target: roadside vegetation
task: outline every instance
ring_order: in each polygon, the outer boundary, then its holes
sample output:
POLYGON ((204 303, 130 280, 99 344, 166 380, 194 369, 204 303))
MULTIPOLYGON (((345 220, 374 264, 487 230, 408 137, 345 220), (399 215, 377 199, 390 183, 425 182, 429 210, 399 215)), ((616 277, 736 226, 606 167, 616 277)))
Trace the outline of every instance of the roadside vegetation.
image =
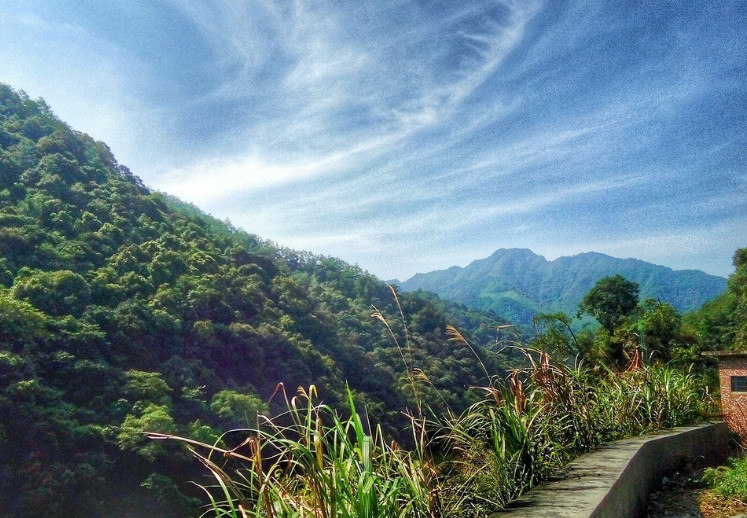
POLYGON ((149 434, 152 440, 176 439, 185 443, 214 478, 214 485, 204 487, 209 503, 206 515, 267 518, 299 516, 349 517, 480 517, 503 508, 535 484, 555 475, 564 463, 608 440, 701 420, 713 410, 699 378, 667 367, 649 366, 621 376, 611 372, 601 377, 584 368, 569 368, 552 364, 546 355, 539 355, 539 362, 525 370, 515 372, 506 384, 482 387, 490 396, 463 412, 439 419, 418 414, 410 416, 414 447, 406 449, 386 439, 380 428, 373 428, 350 398, 345 418, 328 406, 318 402, 314 386, 287 399, 288 411, 272 419, 262 417, 258 427, 227 432, 217 443, 205 443, 166 434, 149 434))
POLYGON ((733 458, 728 465, 715 468, 710 468, 706 470, 701 481, 711 487, 716 494, 725 498, 735 498, 747 503, 747 457, 743 456, 738 458, 733 458))
MULTIPOLYGON (((150 434, 152 440, 172 439, 185 443, 215 478, 213 487, 203 487, 210 502, 206 515, 266 518, 301 516, 346 517, 481 517, 503 509, 532 486, 555 475, 567 461, 609 440, 704 420, 717 412, 703 376, 659 362, 645 362, 635 354, 627 369, 612 369, 603 364, 585 365, 580 360, 555 362, 547 351, 514 345, 525 358, 525 367, 515 369, 505 378, 485 372, 486 386, 472 387, 486 396, 462 412, 439 415, 419 405, 409 417, 412 440, 409 449, 387 440, 379 427, 374 427, 356 407, 350 392, 344 418, 333 409, 315 400, 316 386, 290 397, 283 393, 288 411, 272 419, 259 416, 258 427, 231 431, 213 445, 167 434, 150 434)), ((429 382, 425 372, 407 370, 414 394, 429 382)), ((472 351, 472 346, 456 328, 446 328, 453 341, 472 351)), ((407 365, 407 345, 400 347, 397 337, 391 333, 407 365)), ((391 330, 389 323, 378 310, 372 315, 391 330)), ((635 286, 625 285, 626 290, 635 291, 635 286)), ((632 306, 618 311, 632 312, 632 306)))

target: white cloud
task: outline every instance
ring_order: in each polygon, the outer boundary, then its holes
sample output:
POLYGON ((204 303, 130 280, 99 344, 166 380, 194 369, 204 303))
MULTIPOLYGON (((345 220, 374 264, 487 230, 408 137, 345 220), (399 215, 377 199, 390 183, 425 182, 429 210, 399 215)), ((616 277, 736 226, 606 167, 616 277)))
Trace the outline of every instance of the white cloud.
POLYGON ((747 238, 726 215, 744 220, 745 179, 742 131, 745 109, 733 101, 744 97, 743 53, 733 39, 739 23, 715 8, 692 9, 667 25, 656 24, 658 3, 645 3, 630 10, 576 1, 565 3, 510 1, 435 4, 401 1, 387 3, 217 0, 209 3, 174 0, 134 12, 128 3, 112 1, 96 12, 124 12, 146 29, 98 26, 104 22, 64 2, 48 7, 18 2, 0 12, 0 80, 43 97, 64 120, 110 145, 119 159, 152 186, 177 195, 252 231, 285 244, 343 256, 385 276, 476 259, 501 246, 527 246, 540 252, 590 249, 643 257, 653 249, 663 258, 699 261, 747 238), (173 41, 197 45, 193 61, 173 41), (57 16, 72 9, 78 18, 57 16), (189 34, 157 32, 164 27, 189 34), (710 235, 724 239, 720 249, 710 235))

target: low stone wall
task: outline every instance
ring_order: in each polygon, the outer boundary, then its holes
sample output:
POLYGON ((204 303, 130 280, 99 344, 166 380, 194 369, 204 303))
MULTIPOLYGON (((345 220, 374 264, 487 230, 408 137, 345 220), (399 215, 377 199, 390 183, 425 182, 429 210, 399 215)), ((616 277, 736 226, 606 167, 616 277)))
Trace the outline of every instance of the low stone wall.
POLYGON ((692 427, 682 427, 664 432, 626 439, 603 445, 592 452, 578 458, 567 467, 561 478, 535 487, 505 512, 493 516, 510 518, 630 518, 638 516, 644 510, 648 493, 656 488, 664 474, 696 467, 719 464, 728 457, 730 434, 727 424, 721 422, 692 427))

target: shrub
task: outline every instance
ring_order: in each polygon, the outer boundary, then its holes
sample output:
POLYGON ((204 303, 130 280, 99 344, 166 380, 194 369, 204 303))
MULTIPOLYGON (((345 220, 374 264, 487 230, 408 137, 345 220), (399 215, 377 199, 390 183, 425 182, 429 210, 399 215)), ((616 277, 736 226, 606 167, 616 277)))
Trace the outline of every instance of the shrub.
POLYGON ((728 467, 709 468, 705 470, 702 481, 706 484, 713 487, 714 492, 723 497, 734 497, 747 502, 747 457, 743 457, 731 461, 728 467))

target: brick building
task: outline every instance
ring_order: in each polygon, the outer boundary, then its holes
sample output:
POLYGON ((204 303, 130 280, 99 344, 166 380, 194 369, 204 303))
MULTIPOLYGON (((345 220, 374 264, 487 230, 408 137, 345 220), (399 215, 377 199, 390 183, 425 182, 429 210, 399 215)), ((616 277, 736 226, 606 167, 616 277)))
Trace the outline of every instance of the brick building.
POLYGON ((718 359, 720 384, 722 415, 731 428, 741 436, 743 442, 747 442, 747 351, 739 352, 723 351, 709 353, 718 359))

